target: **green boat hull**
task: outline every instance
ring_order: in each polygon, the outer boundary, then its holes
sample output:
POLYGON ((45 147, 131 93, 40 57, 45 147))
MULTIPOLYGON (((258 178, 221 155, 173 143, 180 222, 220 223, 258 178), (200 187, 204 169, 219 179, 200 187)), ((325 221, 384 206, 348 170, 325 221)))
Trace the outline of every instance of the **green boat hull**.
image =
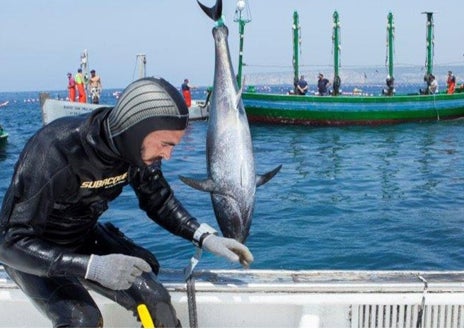
POLYGON ((430 95, 401 95, 389 97, 383 96, 306 96, 251 93, 244 93, 242 97, 249 121, 253 123, 288 124, 318 126, 372 125, 391 124, 405 122, 418 122, 448 120, 464 117, 464 92, 451 95, 444 94, 430 95))
POLYGON ((2 131, 0 131, 0 145, 2 145, 6 143, 7 142, 8 134, 6 132, 2 131))
POLYGON ((0 144, 5 143, 8 137, 8 133, 6 133, 6 132, 0 124, 0 144))

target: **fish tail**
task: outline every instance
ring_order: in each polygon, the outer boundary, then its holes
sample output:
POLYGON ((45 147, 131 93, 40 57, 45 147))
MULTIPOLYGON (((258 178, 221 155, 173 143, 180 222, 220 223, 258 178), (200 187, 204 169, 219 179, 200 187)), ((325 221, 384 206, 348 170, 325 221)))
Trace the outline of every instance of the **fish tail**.
POLYGON ((197 1, 197 2, 203 11, 215 22, 220 20, 222 15, 222 0, 217 0, 215 5, 212 7, 211 8, 204 5, 198 0, 197 1))

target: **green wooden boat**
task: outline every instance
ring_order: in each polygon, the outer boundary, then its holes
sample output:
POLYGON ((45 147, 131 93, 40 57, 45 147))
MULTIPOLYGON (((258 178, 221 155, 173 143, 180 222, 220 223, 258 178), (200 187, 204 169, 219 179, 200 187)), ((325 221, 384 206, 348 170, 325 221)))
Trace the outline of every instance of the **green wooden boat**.
POLYGON ((288 124, 323 126, 366 125, 375 125, 408 122, 418 122, 448 120, 464 117, 464 93, 449 94, 426 95, 376 96, 330 96, 326 97, 314 96, 303 96, 268 94, 249 93, 243 93, 243 100, 249 121, 257 123, 288 124))
MULTIPOLYGON (((448 120, 464 117, 464 93, 446 94, 447 93, 420 95, 396 95, 394 91, 393 50, 394 28, 392 13, 388 14, 387 33, 388 80, 384 95, 375 96, 357 95, 340 95, 339 60, 340 43, 339 38, 339 30, 340 26, 338 14, 335 10, 333 17, 334 67, 334 86, 332 96, 320 96, 316 95, 306 96, 244 92, 242 98, 249 121, 253 123, 286 124, 324 126, 363 125, 375 125, 408 122, 418 122, 448 120)), ((432 76, 433 64, 433 13, 427 11, 427 58, 425 79, 432 76)), ((298 66, 299 42, 300 38, 299 31, 298 14, 294 11, 293 34, 293 58, 294 78, 296 82, 299 77, 298 66)), ((239 62, 238 78, 239 86, 241 81, 241 58, 239 62)), ((243 40, 243 26, 240 31, 243 40)))

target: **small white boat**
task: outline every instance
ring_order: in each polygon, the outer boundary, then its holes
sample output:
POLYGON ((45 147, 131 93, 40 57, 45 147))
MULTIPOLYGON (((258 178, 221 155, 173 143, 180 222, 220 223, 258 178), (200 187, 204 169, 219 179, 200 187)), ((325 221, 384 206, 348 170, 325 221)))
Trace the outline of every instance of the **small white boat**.
POLYGON ((189 109, 189 120, 192 121, 200 120, 204 120, 208 119, 209 115, 209 105, 206 101, 200 100, 191 100, 191 106, 187 109, 189 109))
MULTIPOLYGON (((106 104, 96 104, 72 102, 68 101, 53 99, 50 98, 48 93, 40 93, 40 100, 43 124, 45 125, 58 118, 66 116, 73 116, 88 113, 99 107, 110 107, 114 105, 106 104)), ((189 108, 189 120, 206 120, 209 116, 209 107, 206 101, 196 100, 192 100, 192 104, 189 108)), ((146 58, 145 54, 136 54, 136 69, 138 72, 138 77, 142 78, 146 76, 146 58)), ((81 55, 81 61, 80 66, 85 76, 88 76, 88 53, 85 49, 81 55)), ((121 93, 120 91, 112 93, 117 100, 121 93)))
MULTIPOLYGON (((184 327, 263 327, 267 328, 316 327, 357 328, 390 327, 450 327, 464 327, 464 271, 453 272, 409 271, 296 271, 274 270, 207 270, 195 272, 190 296, 181 271, 161 271, 160 279, 170 292, 173 304, 184 327)), ((50 323, 6 275, 0 266, 0 327, 50 327, 50 323)), ((102 312, 106 327, 139 327, 140 325, 129 311, 96 293, 91 292, 102 312)))
POLYGON ((40 96, 42 116, 42 120, 44 125, 45 125, 61 117, 70 116, 77 116, 77 115, 89 113, 95 109, 106 105, 97 104, 83 103, 76 102, 72 102, 48 98, 48 94, 41 93, 40 96))
MULTIPOLYGON (((58 118, 66 116, 73 116, 88 113, 99 107, 112 106, 114 105, 96 104, 72 102, 54 99, 51 99, 47 93, 41 93, 40 98, 42 117, 43 124, 45 125, 58 118)), ((192 100, 192 105, 189 109, 189 120, 193 121, 198 120, 206 120, 209 116, 209 108, 205 101, 196 100, 192 100)))
POLYGON ((0 102, 0 107, 4 107, 8 105, 9 103, 9 101, 5 101, 1 103, 0 102))

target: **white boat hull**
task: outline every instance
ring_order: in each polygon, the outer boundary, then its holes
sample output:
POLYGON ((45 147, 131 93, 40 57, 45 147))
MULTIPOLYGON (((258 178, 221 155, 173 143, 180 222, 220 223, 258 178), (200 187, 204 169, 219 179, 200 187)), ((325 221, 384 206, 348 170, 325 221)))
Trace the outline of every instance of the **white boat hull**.
POLYGON ((192 104, 189 108, 189 120, 191 121, 204 120, 208 119, 209 115, 209 104, 205 104, 205 101, 197 100, 192 100, 192 104))
POLYGON ((42 107, 42 120, 44 125, 45 125, 59 118, 67 116, 75 116, 89 113, 93 110, 106 105, 72 102, 53 99, 46 99, 42 107))
MULTIPOLYGON (((325 271, 233 270, 227 271, 214 270, 208 271, 194 272, 197 323, 199 327, 288 327, 415 327, 419 322, 422 327, 464 327, 464 272, 351 271, 325 271)), ((0 327, 50 327, 50 321, 40 314, 16 286, 0 271, 0 327)), ((160 278, 171 293, 173 303, 184 328, 189 326, 189 305, 186 290, 186 284, 183 280, 181 271, 166 271, 161 273, 160 278)), ((110 300, 92 292, 93 296, 101 309, 106 327, 136 327, 140 326, 131 313, 110 300)))
MULTIPOLYGON (((110 106, 112 105, 82 103, 51 99, 41 95, 41 107, 43 124, 45 125, 61 117, 70 116, 77 116, 77 115, 89 113, 95 109, 102 107, 110 106)), ((206 120, 209 116, 209 106, 202 101, 196 100, 192 100, 192 105, 189 109, 189 120, 193 121, 198 120, 206 120)))

